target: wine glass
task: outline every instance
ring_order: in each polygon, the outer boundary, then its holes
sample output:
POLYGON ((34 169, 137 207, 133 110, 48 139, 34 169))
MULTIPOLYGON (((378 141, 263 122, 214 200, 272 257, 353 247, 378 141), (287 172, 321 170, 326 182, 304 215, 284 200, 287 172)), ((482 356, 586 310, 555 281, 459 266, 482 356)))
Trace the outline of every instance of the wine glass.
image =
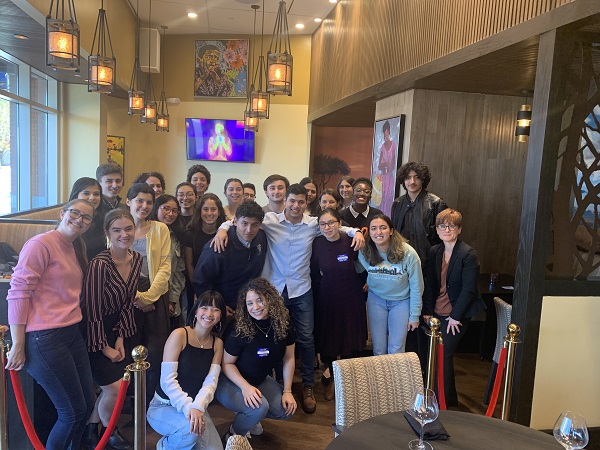
POLYGON ((439 412, 438 404, 435 393, 429 389, 425 389, 415 393, 410 409, 408 411, 411 416, 421 425, 420 435, 420 439, 416 439, 409 442, 409 449, 414 450, 434 449, 428 442, 423 442, 423 429, 425 424, 432 422, 437 419, 439 412))
POLYGON ((553 428, 553 434, 555 438, 565 449, 570 450, 582 449, 589 443, 589 436, 587 426, 584 417, 571 411, 567 411, 560 414, 553 428))

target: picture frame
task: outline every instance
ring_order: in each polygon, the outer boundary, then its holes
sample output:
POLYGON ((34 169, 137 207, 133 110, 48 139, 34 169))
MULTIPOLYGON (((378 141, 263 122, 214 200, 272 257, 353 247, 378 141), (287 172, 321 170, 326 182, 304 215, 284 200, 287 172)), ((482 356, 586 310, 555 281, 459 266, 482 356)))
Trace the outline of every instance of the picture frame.
POLYGON ((195 40, 194 87, 194 98, 246 98, 248 85, 248 61, 249 39, 226 39, 224 40, 195 40))
POLYGON ((400 116, 387 118, 376 121, 374 125, 374 129, 371 172, 371 180, 373 184, 372 196, 370 205, 381 210, 385 214, 390 216, 392 204, 395 198, 399 195, 400 187, 397 181, 397 171, 401 167, 402 159, 404 130, 405 114, 400 116))
POLYGON ((125 137, 117 136, 107 135, 106 142, 106 154, 108 163, 112 163, 118 165, 122 168, 125 174, 125 169, 124 165, 125 159, 125 137))

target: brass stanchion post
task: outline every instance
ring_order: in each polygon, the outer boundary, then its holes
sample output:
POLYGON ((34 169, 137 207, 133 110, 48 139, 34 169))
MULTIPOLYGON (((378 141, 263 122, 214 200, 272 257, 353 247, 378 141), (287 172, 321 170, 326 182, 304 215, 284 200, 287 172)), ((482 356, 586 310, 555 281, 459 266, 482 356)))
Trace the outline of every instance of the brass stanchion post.
POLYGON ((4 334, 8 331, 8 327, 4 326, 0 326, 0 362, 1 366, 0 371, 0 450, 8 450, 7 431, 7 408, 6 385, 5 369, 6 363, 6 355, 5 351, 7 347, 4 340, 4 334))
POLYGON ((508 336, 505 337, 504 343, 504 347, 507 348, 507 353, 503 400, 501 419, 507 421, 509 418, 511 402, 512 387, 514 366, 516 347, 517 344, 521 343, 521 340, 516 339, 520 332, 520 327, 517 325, 512 323, 508 325, 507 330, 508 336))
POLYGON ((428 324, 431 330, 425 332, 430 338, 429 345, 428 364, 426 382, 426 388, 433 390, 435 383, 435 369, 436 365, 438 344, 441 338, 441 332, 439 331, 440 323, 439 318, 431 317, 428 324))
POLYGON ((148 355, 148 351, 145 347, 140 345, 135 347, 132 352, 134 363, 127 366, 127 370, 134 372, 134 424, 134 450, 146 450, 146 370, 150 367, 149 363, 145 361, 148 355))

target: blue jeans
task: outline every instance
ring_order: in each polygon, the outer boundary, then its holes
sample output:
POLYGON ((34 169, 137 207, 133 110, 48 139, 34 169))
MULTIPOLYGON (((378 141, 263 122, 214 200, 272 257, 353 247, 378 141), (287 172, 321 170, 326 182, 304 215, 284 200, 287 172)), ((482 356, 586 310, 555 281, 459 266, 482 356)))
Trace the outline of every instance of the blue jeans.
POLYGON ((374 355, 401 353, 405 352, 405 345, 409 316, 409 300, 396 300, 392 301, 383 299, 369 291, 367 303, 369 324, 373 346, 373 351, 374 355))
POLYGON ((92 376, 87 349, 79 330, 79 325, 75 324, 67 327, 37 331, 27 332, 25 346, 26 360, 25 369, 44 389, 53 403, 58 413, 58 418, 49 435, 46 445, 47 450, 79 449, 82 436, 86 423, 94 407, 95 399, 92 376))
POLYGON ((257 408, 246 406, 242 392, 240 388, 221 373, 215 395, 218 401, 226 408, 236 413, 236 417, 233 423, 233 429, 236 434, 244 435, 256 424, 266 417, 272 419, 281 420, 291 418, 287 415, 282 403, 283 387, 268 375, 264 381, 257 386, 262 395, 262 404, 257 408))
POLYGON ((315 346, 313 333, 314 329, 314 306, 312 290, 310 290, 298 297, 293 298, 289 298, 286 289, 282 294, 284 301, 284 305, 288 308, 296 333, 296 342, 299 352, 301 366, 300 370, 303 386, 314 386, 315 383, 314 378, 315 346))
POLYGON ((205 429, 201 436, 190 433, 190 423, 183 412, 179 412, 170 403, 166 403, 153 398, 150 403, 147 415, 148 422, 155 431, 164 436, 162 443, 164 450, 222 450, 223 446, 219 435, 207 411, 204 413, 205 421, 205 429))

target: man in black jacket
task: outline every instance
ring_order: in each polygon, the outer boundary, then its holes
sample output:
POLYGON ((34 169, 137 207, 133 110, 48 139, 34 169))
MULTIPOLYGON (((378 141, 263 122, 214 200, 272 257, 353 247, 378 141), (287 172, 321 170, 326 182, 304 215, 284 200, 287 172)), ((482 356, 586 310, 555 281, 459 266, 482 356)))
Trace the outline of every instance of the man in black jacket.
POLYGON ((227 304, 227 316, 231 317, 234 313, 237 302, 237 294, 241 287, 252 278, 260 277, 266 259, 267 249, 267 239, 264 231, 260 230, 265 214, 256 202, 246 202, 239 206, 236 212, 233 226, 228 231, 228 245, 223 252, 219 253, 210 248, 210 241, 205 245, 196 266, 192 282, 195 293, 198 297, 203 293, 209 290, 219 291, 227 304))

